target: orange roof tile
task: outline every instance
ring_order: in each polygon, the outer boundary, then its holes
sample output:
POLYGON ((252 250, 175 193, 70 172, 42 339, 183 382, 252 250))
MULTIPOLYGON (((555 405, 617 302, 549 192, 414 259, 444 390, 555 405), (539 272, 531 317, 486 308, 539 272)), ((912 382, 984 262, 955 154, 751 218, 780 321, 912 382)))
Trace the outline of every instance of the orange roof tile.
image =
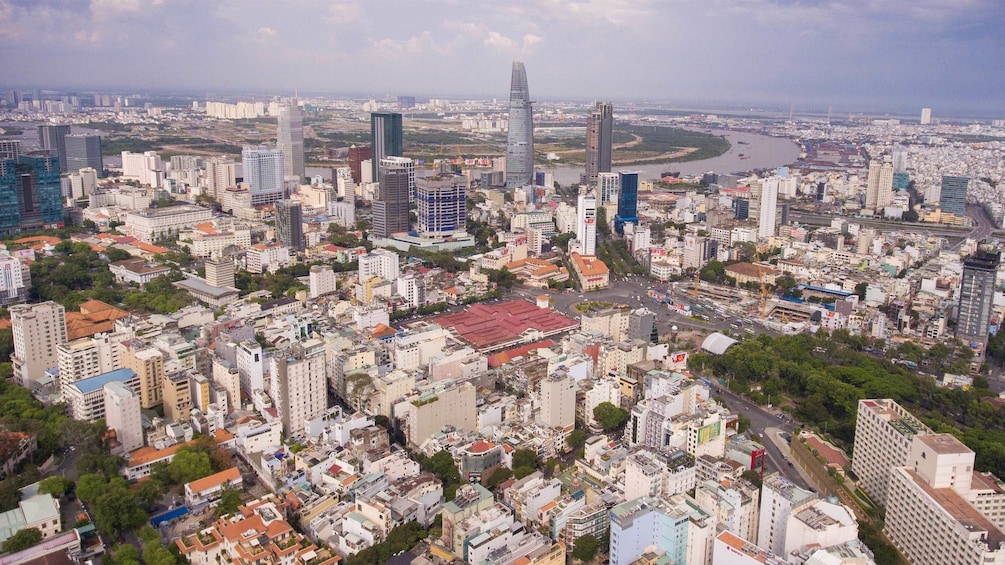
POLYGON ((240 477, 240 471, 236 466, 225 470, 191 482, 187 485, 192 492, 199 492, 222 484, 227 483, 240 477))

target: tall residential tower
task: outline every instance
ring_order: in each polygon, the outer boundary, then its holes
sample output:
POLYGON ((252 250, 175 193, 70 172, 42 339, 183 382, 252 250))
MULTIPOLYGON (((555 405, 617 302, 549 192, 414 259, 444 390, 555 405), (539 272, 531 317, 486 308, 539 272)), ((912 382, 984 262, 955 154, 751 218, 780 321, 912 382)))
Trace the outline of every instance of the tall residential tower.
POLYGON ((532 182, 534 165, 533 128, 532 103, 530 99, 526 70, 522 62, 514 62, 512 68, 510 101, 509 106, 509 126, 506 159, 506 188, 516 188, 532 182))

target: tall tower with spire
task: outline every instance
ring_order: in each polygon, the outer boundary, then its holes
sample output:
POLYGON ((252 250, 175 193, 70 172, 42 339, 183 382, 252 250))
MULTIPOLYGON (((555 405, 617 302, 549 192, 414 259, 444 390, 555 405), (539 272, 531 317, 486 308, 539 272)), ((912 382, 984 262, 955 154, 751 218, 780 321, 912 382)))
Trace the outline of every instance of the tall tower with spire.
POLYGON ((532 103, 530 99, 526 70, 522 62, 514 62, 512 68, 510 101, 509 106, 509 126, 506 159, 506 188, 516 188, 532 182, 534 166, 532 103))

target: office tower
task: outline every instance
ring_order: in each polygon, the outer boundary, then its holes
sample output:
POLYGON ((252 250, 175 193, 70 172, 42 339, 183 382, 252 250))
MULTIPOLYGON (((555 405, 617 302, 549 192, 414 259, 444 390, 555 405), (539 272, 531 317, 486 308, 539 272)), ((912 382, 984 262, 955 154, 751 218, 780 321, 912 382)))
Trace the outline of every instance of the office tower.
POLYGON ((358 147, 354 145, 349 148, 348 158, 352 175, 352 181, 357 184, 362 183, 362 177, 361 173, 362 165, 362 161, 372 160, 372 148, 369 146, 358 147))
POLYGON ((283 178, 298 177, 301 181, 305 179, 304 148, 302 116, 297 98, 295 97, 290 99, 286 99, 281 103, 278 117, 277 140, 277 147, 283 154, 283 178))
POLYGON ((893 400, 887 399, 859 400, 856 423, 853 455, 851 464, 852 470, 859 478, 859 484, 866 493, 881 506, 886 506, 891 469, 908 464, 908 458, 911 442, 916 435, 931 434, 931 430, 893 400))
POLYGON ((908 162, 907 161, 908 153, 907 149, 897 144, 892 151, 892 161, 895 173, 903 173, 907 171, 908 162))
POLYGON ((318 417, 328 408, 327 401, 326 358, 323 340, 311 339, 293 345, 270 358, 271 376, 270 392, 275 407, 278 412, 285 436, 290 437, 303 432, 305 421, 318 417))
POLYGON ((573 426, 575 422, 576 394, 577 387, 575 382, 571 377, 555 374, 541 380, 538 384, 539 396, 538 420, 544 425, 551 428, 565 428, 573 426))
POLYGON ((757 545, 778 555, 785 555, 786 533, 790 516, 799 512, 813 503, 816 499, 815 493, 803 490, 778 473, 774 473, 764 478, 761 491, 761 503, 758 524, 758 534, 757 545))
POLYGON ((140 448, 144 445, 143 430, 139 395, 121 381, 110 381, 103 386, 104 404, 104 415, 106 427, 116 432, 116 438, 120 445, 123 453, 128 453, 140 448))
POLYGON ((961 281, 960 297, 956 330, 956 337, 965 343, 977 342, 984 343, 988 342, 989 326, 993 312, 996 283, 996 276, 1000 263, 1001 251, 986 248, 982 246, 976 253, 965 259, 961 281))
POLYGON ((512 69, 510 101, 509 105, 508 136, 506 159, 506 188, 513 188, 519 187, 531 182, 534 169, 533 125, 532 104, 530 97, 526 71, 523 62, 513 62, 512 69))
POLYGON ((408 177, 408 201, 410 205, 415 203, 416 193, 414 162, 412 159, 398 156, 393 156, 385 158, 381 161, 380 166, 385 167, 404 169, 407 173, 408 177))
POLYGON ((959 216, 964 216, 966 213, 966 203, 969 178, 958 176, 942 176, 941 189, 939 202, 941 211, 950 212, 959 216))
POLYGON ((466 191, 467 177, 458 175, 444 175, 430 178, 420 179, 416 181, 418 232, 424 236, 435 237, 449 236, 464 231, 466 227, 466 191))
POLYGON ((633 172, 619 171, 617 198, 617 212, 615 218, 615 229, 619 235, 623 235, 624 231, 623 227, 625 223, 638 224, 637 210, 638 188, 638 182, 639 172, 633 172))
POLYGON ((639 308, 630 313, 628 319, 628 331, 627 335, 628 339, 637 340, 650 341, 655 323, 656 318, 654 313, 646 308, 639 308))
POLYGON ((63 222, 62 189, 57 157, 51 156, 21 155, 16 162, 10 159, 0 161, 0 231, 61 227, 63 222))
POLYGON ((52 151, 59 158, 59 168, 62 173, 68 172, 67 166, 65 140, 64 137, 70 133, 70 125, 40 125, 38 128, 38 134, 41 148, 52 151))
POLYGON ((11 357, 14 380, 30 390, 32 383, 42 378, 46 370, 58 366, 58 348, 67 341, 65 310, 60 304, 50 301, 37 304, 9 306, 9 312, 11 317, 14 351, 11 357))
POLYGON ((142 408, 149 409, 162 403, 162 382, 165 374, 163 353, 157 349, 149 346, 141 340, 134 339, 123 342, 120 346, 120 363, 123 368, 132 369, 139 378, 139 386, 142 408))
POLYGON ((396 163, 386 159, 382 162, 380 179, 377 199, 372 203, 374 235, 379 238, 387 238, 396 233, 408 232, 410 228, 409 223, 409 192, 410 180, 413 173, 410 167, 403 163, 396 163))
POLYGON ((380 182, 381 164, 384 159, 395 156, 399 157, 403 155, 403 140, 402 117, 401 113, 371 113, 371 135, 372 139, 371 150, 371 166, 373 174, 373 182, 380 182))
POLYGON ((97 171, 99 177, 104 177, 103 159, 100 136, 81 134, 67 134, 64 138, 67 172, 74 173, 83 168, 90 167, 97 171))
POLYGON ((219 201, 222 197, 224 192, 227 188, 236 186, 237 182, 237 178, 236 169, 237 165, 233 159, 222 157, 215 157, 207 160, 205 164, 206 172, 206 186, 208 194, 219 201))
POLYGON ((0 140, 0 160, 12 159, 16 162, 22 153, 22 142, 18 140, 0 140))
POLYGON ((776 235, 776 229, 777 200, 778 192, 778 179, 774 177, 762 180, 761 185, 759 219, 759 225, 758 234, 760 238, 766 238, 776 235))
POLYGON ((594 109, 590 112, 587 118, 586 143, 586 170, 584 179, 587 183, 592 184, 597 182, 599 173, 611 171, 613 127, 613 108, 611 102, 597 102, 594 109))
POLYGON ((931 116, 932 112, 931 108, 922 108, 921 112, 920 121, 920 125, 931 125, 931 116))
POLYGON ((278 241, 292 250, 303 251, 305 247, 301 202, 297 200, 279 200, 275 205, 276 236, 278 241))
POLYGON ((233 288, 235 285, 235 269, 233 261, 227 258, 210 258, 205 260, 205 279, 208 284, 215 287, 226 288, 233 288))
POLYGON ((579 242, 581 250, 581 255, 592 256, 596 256, 597 204, 597 198, 592 194, 581 193, 578 197, 577 208, 577 216, 576 237, 579 242))
POLYGON ((608 203, 613 203, 617 202, 619 182, 620 177, 618 173, 602 172, 598 174, 597 184, 598 186, 599 204, 604 205, 608 203))
POLYGON ((245 146, 242 151, 242 157, 244 181, 249 185, 252 206, 256 206, 275 202, 284 198, 285 192, 283 174, 283 153, 278 149, 270 149, 264 146, 245 146))
POLYGON ((397 102, 399 109, 407 109, 414 108, 416 104, 416 100, 414 96, 397 96, 397 102))

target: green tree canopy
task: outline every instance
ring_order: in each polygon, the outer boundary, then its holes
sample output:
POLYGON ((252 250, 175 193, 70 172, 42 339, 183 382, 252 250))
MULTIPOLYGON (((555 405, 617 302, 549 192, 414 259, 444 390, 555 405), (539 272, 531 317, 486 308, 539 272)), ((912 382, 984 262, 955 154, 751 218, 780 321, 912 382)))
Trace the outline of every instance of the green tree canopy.
POLYGON ((184 484, 207 476, 212 474, 212 465, 208 454, 201 451, 194 451, 186 445, 178 449, 168 467, 168 471, 172 481, 177 484, 184 484))
POLYGON ((41 542, 42 538, 42 532, 37 528, 25 528, 18 531, 4 542, 2 549, 4 553, 13 553, 27 549, 41 542))
POLYGON ((567 445, 572 449, 576 449, 583 446, 586 440, 586 434, 583 430, 575 429, 567 436, 566 441, 567 445))
POLYGON ((485 482, 485 486, 490 489, 496 487, 509 479, 514 474, 511 470, 505 467, 500 466, 495 468, 488 477, 485 482))
POLYGON ((242 502, 240 493, 236 490, 230 489, 226 489, 222 494, 220 499, 214 512, 215 516, 223 516, 235 513, 242 502))
POLYGON ((538 459, 536 451, 524 448, 515 451, 512 457, 512 465, 515 470, 520 467, 529 467, 533 469, 536 469, 538 465, 538 459))
POLYGON ((596 406, 593 411, 594 417, 604 431, 610 431, 618 428, 625 424, 629 416, 628 412, 608 402, 603 402, 596 406))
POLYGON ((73 489, 74 485, 73 481, 59 475, 55 475, 41 480, 39 486, 39 492, 43 494, 50 494, 56 498, 60 498, 67 492, 73 489))
POLYGON ((597 553, 599 546, 599 540, 594 536, 590 534, 586 534, 575 539, 574 544, 574 548, 572 552, 572 557, 581 561, 588 562, 594 559, 597 553))

